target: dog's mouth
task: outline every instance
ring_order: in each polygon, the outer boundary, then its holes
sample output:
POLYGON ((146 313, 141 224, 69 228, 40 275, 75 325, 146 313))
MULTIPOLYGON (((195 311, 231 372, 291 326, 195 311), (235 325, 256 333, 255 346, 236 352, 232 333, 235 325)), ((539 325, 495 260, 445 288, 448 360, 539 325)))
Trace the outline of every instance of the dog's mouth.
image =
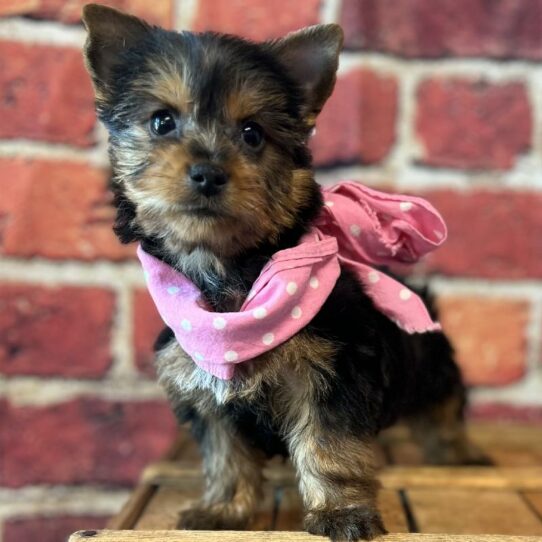
POLYGON ((196 218, 224 218, 226 214, 223 209, 220 209, 213 205, 205 204, 195 204, 193 205, 183 205, 179 206, 178 210, 185 215, 190 216, 196 218))
POLYGON ((225 216, 218 211, 214 209, 207 207, 197 207, 199 208, 194 208, 186 210, 185 212, 190 215, 197 217, 206 218, 217 218, 225 216))

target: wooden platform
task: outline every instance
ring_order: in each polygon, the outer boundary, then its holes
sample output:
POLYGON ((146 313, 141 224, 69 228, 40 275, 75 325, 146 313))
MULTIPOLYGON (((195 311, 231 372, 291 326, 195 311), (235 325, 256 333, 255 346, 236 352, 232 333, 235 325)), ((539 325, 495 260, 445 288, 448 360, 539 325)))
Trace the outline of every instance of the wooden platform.
MULTIPOLYGON (((386 526, 392 534, 386 538, 396 542, 472 540, 478 542, 507 540, 542 541, 542 430, 539 426, 497 425, 477 424, 470 428, 471 437, 495 462, 495 467, 469 467, 447 468, 423 466, 419 449, 409 439, 405 429, 397 428, 383 435, 377 451, 382 462, 380 506, 386 526)), ((251 528, 254 533, 174 531, 179 510, 198 498, 203 488, 199 457, 195 445, 188 437, 181 435, 175 446, 163 461, 150 465, 143 473, 141 483, 119 515, 112 520, 108 530, 80 532, 71 536, 70 542, 92 539, 102 541, 187 541, 219 540, 223 542, 264 540, 275 541, 313 541, 319 538, 300 532, 302 523, 302 508, 291 467, 286 463, 274 460, 266 470, 265 496, 251 528)))

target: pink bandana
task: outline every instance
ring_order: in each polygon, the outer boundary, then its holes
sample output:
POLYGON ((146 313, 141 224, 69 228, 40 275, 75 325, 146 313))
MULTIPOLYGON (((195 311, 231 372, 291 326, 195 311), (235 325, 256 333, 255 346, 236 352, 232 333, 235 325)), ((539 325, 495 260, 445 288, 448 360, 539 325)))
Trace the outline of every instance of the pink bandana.
POLYGON ((235 364, 252 359, 286 341, 307 325, 319 311, 334 287, 343 265, 355 273, 377 308, 409 334, 440 330, 440 325, 432 320, 422 300, 408 288, 372 266, 417 261, 421 256, 442 244, 447 234, 445 223, 437 211, 423 199, 379 192, 354 182, 344 182, 323 191, 325 207, 310 232, 303 237, 297 246, 276 252, 261 272, 239 312, 215 313, 206 305, 198 289, 186 276, 138 248, 138 255, 144 269, 149 291, 163 320, 173 331, 180 345, 201 368, 222 379, 232 379, 235 364))

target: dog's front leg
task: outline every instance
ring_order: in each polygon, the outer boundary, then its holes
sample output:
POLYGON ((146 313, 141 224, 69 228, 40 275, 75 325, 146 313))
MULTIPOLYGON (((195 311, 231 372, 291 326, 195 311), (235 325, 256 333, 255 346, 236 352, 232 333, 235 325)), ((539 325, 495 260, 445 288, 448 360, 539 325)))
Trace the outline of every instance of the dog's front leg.
POLYGON ((376 500, 379 484, 375 476, 375 464, 372 446, 372 439, 351 434, 347 428, 337 424, 328 426, 323 421, 327 416, 322 416, 321 408, 329 408, 320 403, 307 401, 297 412, 297 420, 291 426, 289 437, 289 446, 291 455, 298 474, 300 491, 306 508, 305 527, 310 533, 328 536, 333 540, 341 540, 354 541, 360 539, 371 539, 386 532, 377 508, 376 500))
POLYGON ((194 422, 197 426, 193 428, 197 436, 202 454, 205 479, 205 491, 201 502, 196 506, 181 513, 177 528, 186 529, 243 529, 250 522, 261 494, 262 480, 262 458, 258 452, 247 444, 226 418, 209 416, 205 419, 200 417, 194 422))

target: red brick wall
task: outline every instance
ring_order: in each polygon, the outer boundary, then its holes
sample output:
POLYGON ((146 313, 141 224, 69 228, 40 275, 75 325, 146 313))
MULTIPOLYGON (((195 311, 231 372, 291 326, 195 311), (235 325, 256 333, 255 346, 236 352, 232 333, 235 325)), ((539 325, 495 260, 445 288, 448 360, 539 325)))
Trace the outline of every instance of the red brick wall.
MULTIPOLYGON (((428 276, 439 296, 443 324, 454 339, 465 376, 474 387, 474 416, 542 420, 542 283, 542 33, 542 0, 439 0, 437 9, 430 0, 159 0, 109 0, 113 4, 171 28, 219 29, 262 40, 319 21, 339 21, 347 32, 337 88, 321 116, 313 143, 319 179, 325 183, 341 178, 361 179, 368 184, 425 195, 442 211, 451 229, 448 244, 415 271, 428 276)), ((83 0, 0 1, 0 387, 0 539, 7 542, 56 541, 74 529, 99 527, 122 503, 144 464, 164 452, 174 431, 174 421, 152 376, 149 348, 160 325, 144 288, 132 247, 121 247, 111 231, 111 210, 105 184, 107 165, 104 131, 96 123, 92 107, 93 98, 79 52, 85 35, 78 19, 83 0)))

